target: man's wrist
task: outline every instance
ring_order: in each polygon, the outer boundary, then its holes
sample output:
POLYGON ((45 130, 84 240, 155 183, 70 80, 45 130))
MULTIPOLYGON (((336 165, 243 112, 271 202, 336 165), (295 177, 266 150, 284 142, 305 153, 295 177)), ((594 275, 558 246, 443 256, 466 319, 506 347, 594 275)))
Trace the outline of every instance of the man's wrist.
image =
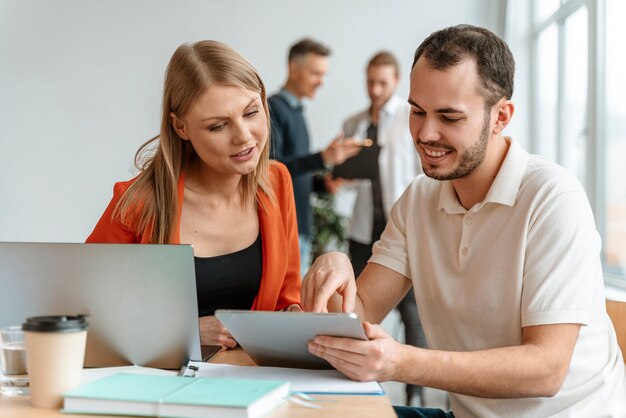
POLYGON ((331 171, 334 167, 334 163, 331 160, 328 154, 328 150, 325 150, 320 152, 321 159, 324 167, 327 171, 331 171))

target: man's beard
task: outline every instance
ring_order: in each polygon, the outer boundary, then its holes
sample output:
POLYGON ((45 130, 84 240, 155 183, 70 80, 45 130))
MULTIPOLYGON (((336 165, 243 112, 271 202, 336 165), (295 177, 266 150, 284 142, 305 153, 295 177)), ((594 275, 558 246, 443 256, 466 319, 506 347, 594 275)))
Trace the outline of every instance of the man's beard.
POLYGON ((450 172, 446 173, 437 173, 436 170, 431 170, 424 166, 424 172, 427 176, 437 180, 453 180, 467 176, 473 172, 484 160, 486 156, 489 135, 490 117, 491 116, 489 112, 485 111, 484 121, 480 136, 478 141, 464 152, 460 157, 460 161, 457 167, 450 172))

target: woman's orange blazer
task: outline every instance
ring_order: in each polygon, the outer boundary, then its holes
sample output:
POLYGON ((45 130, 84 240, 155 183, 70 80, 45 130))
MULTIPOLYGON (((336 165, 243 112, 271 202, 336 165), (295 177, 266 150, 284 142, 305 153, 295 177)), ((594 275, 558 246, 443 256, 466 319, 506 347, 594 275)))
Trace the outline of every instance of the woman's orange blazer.
MULTIPOLYGON (((300 304, 300 291, 301 285, 299 248, 296 215, 292 182, 289 172, 282 163, 271 161, 269 169, 270 181, 275 197, 275 204, 272 203, 267 195, 259 189, 257 193, 259 221, 262 239, 262 276, 259 291, 251 308, 253 310, 281 310, 292 304, 300 304)), ((132 230, 118 219, 113 219, 112 215, 117 204, 124 193, 134 180, 115 183, 112 199, 93 231, 87 239, 87 243, 150 243, 152 228, 142 231, 132 230)), ((184 173, 178 180, 178 213, 170 244, 180 244, 180 216, 183 203, 184 173)))

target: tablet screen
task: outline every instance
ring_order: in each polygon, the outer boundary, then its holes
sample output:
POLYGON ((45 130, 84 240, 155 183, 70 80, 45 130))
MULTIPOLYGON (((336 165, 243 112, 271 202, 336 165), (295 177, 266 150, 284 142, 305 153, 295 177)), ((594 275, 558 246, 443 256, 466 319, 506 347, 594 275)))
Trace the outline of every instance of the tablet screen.
POLYGON ((336 336, 368 340, 359 318, 353 313, 270 312, 266 311, 217 310, 215 315, 223 324, 257 365, 264 366, 322 369, 333 368, 326 361, 308 352, 308 342, 318 335, 336 336))

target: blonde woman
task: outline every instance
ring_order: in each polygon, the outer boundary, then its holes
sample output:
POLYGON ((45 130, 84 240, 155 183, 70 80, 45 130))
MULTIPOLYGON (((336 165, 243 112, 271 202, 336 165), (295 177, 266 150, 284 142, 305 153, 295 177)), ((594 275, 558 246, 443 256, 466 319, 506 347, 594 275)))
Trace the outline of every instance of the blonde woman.
POLYGON ((214 41, 202 41, 191 45, 185 43, 174 52, 166 71, 160 134, 143 144, 136 155, 135 161, 141 172, 132 180, 115 184, 113 198, 87 241, 94 243, 125 243, 192 244, 194 249, 202 344, 221 345, 232 349, 237 343, 213 315, 218 308, 265 310, 296 309, 300 302, 300 263, 293 191, 290 175, 283 165, 269 160, 269 118, 265 87, 257 72, 247 60, 227 45, 214 41))

